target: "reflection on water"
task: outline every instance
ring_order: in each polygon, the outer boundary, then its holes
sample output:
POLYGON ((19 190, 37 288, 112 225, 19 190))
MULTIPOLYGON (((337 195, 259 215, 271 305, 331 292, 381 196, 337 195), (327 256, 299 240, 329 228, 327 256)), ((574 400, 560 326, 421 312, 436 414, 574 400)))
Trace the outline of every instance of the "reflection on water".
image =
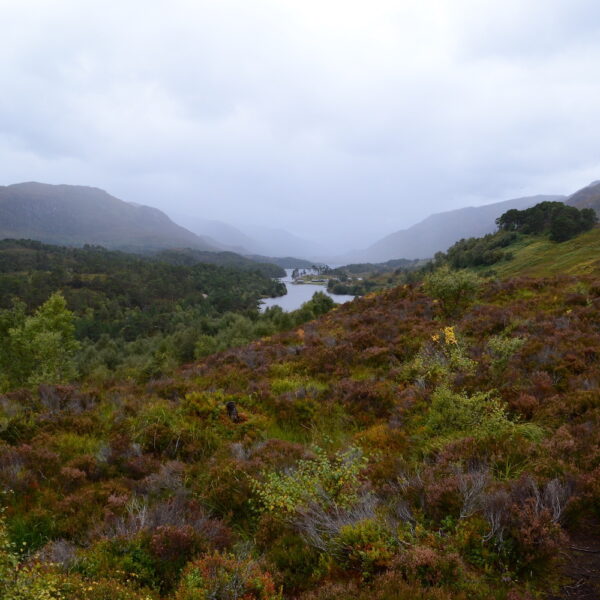
POLYGON ((285 311, 292 311, 298 309, 305 302, 311 300, 314 293, 319 291, 323 292, 332 298, 338 304, 352 300, 355 296, 347 295, 336 295, 328 292, 326 286, 311 284, 293 284, 291 275, 294 269, 286 269, 286 277, 279 279, 286 284, 287 290, 287 295, 276 298, 268 298, 263 300, 260 307, 262 311, 272 306, 278 305, 285 311))

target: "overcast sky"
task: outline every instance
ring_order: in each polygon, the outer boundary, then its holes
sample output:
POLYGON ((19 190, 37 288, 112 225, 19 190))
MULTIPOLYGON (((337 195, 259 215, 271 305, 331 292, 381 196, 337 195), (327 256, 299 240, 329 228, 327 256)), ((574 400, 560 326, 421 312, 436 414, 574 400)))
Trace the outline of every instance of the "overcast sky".
POLYGON ((32 180, 98 186, 123 199, 240 224, 245 221, 285 228, 304 237, 328 237, 346 248, 363 246, 388 233, 410 225, 434 212, 537 193, 568 193, 600 177, 600 2, 594 0, 65 0, 0 0, 0 185, 32 180))

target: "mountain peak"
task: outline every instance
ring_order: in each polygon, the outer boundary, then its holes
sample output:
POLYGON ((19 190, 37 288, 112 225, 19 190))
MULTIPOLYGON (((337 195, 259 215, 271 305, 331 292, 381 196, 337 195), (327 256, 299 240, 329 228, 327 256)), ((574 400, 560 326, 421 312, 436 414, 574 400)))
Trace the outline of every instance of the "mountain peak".
POLYGON ((50 243, 72 245, 95 244, 113 248, 142 251, 176 247, 189 247, 204 250, 217 250, 209 242, 173 222, 168 216, 158 209, 142 205, 133 205, 123 201, 96 187, 62 184, 54 185, 31 181, 0 187, 0 238, 28 238, 50 243))

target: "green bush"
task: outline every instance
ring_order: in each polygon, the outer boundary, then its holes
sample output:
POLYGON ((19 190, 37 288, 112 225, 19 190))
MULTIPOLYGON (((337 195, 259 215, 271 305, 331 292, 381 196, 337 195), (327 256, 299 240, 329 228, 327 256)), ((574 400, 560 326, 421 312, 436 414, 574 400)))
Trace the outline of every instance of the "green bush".
POLYGON ((295 470, 291 472, 272 472, 265 475, 264 481, 254 480, 254 489, 261 511, 266 511, 283 516, 289 515, 312 502, 325 507, 332 503, 342 507, 349 507, 355 502, 360 483, 359 476, 367 461, 358 449, 352 448, 344 452, 339 453, 330 459, 323 450, 318 449, 316 459, 299 461, 295 470))
POLYGON ((28 386, 33 387, 41 383, 50 384, 68 383, 77 376, 74 357, 80 345, 75 339, 74 314, 68 310, 64 297, 57 291, 31 316, 26 316, 22 305, 17 306, 11 311, 5 311, 0 324, 0 370, 4 373, 0 380, 0 386, 5 389, 28 386))
POLYGON ((447 266, 443 266, 427 276, 424 282, 424 286, 426 293, 439 302, 444 315, 448 317, 456 316, 463 312, 476 298, 482 283, 481 279, 475 273, 468 271, 452 271, 447 266))
POLYGON ((432 395, 431 403, 425 421, 425 429, 430 438, 442 441, 448 438, 473 437, 479 440, 499 439, 517 434, 521 434, 526 437, 539 438, 542 431, 536 426, 531 424, 520 424, 510 419, 508 415, 506 405, 500 400, 494 397, 491 392, 481 392, 469 395, 465 392, 455 392, 444 385, 436 389, 432 395))
POLYGON ((154 560, 148 547, 148 541, 142 535, 132 539, 118 538, 101 540, 80 554, 74 566, 74 570, 89 579, 106 578, 126 583, 132 581, 151 588, 158 588, 160 583, 157 574, 154 560))
POLYGON ((434 391, 426 422, 427 429, 435 436, 443 436, 457 433, 461 434, 467 432, 478 437, 487 437, 491 434, 501 434, 512 429, 515 425, 507 418, 505 406, 496 399, 492 398, 490 393, 486 392, 477 393, 472 395, 454 392, 447 387, 439 387, 434 391))
POLYGON ((151 592, 140 588, 137 582, 128 585, 114 579, 118 573, 108 572, 109 580, 95 576, 90 581, 75 573, 68 574, 63 572, 54 565, 41 563, 33 560, 20 564, 16 545, 10 542, 4 520, 0 512, 0 600, 156 600, 156 596, 151 592))
POLYGON ((377 572, 386 568, 394 554, 396 543, 388 528, 376 518, 371 518, 343 526, 338 535, 332 542, 335 554, 336 562, 345 569, 359 572, 364 579, 369 579, 377 572))
POLYGON ((415 378, 433 384, 449 384, 453 376, 458 373, 471 374, 475 372, 476 362, 469 358, 463 345, 455 332, 454 326, 447 326, 439 333, 432 336, 431 342, 424 344, 413 361, 404 367, 407 377, 411 379, 415 378))

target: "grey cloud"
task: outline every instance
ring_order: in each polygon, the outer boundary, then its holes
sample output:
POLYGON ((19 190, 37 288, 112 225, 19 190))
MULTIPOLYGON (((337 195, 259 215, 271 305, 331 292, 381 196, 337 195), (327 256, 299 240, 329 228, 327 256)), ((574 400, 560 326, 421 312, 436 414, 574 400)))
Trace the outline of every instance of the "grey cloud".
POLYGON ((596 72, 600 59, 600 7, 592 0, 477 1, 473 0, 376 0, 368 4, 352 0, 265 0, 84 2, 72 0, 3 0, 0 4, 5 33, 0 42, 0 184, 27 179, 97 185, 124 199, 237 223, 250 222, 286 228, 300 235, 329 239, 338 250, 365 245, 379 236, 407 226, 433 212, 530 193, 566 193, 598 177, 600 124, 596 117, 600 88, 596 72))

